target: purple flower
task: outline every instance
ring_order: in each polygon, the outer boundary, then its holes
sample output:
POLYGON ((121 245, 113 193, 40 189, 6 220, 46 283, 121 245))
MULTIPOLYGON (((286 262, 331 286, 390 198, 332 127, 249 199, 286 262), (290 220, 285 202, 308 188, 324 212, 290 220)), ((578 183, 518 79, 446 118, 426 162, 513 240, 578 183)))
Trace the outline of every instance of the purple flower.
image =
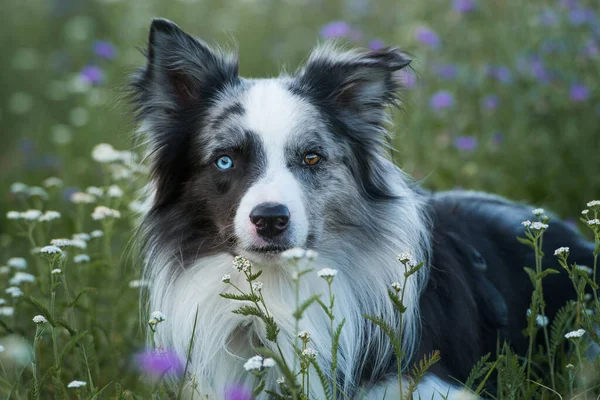
POLYGON ((431 97, 430 101, 430 105, 434 110, 438 111, 447 108, 451 107, 454 103, 454 96, 450 92, 442 90, 437 92, 431 97))
POLYGON ((600 54, 600 48, 597 41, 592 38, 591 38, 585 43, 583 51, 584 55, 588 57, 592 57, 596 56, 600 54))
POLYGON ((251 391, 246 388, 242 386, 236 386, 232 385, 225 390, 225 400, 251 400, 252 398, 251 391))
POLYGON ((149 375, 157 377, 163 376, 166 373, 174 373, 178 375, 183 372, 183 365, 180 360, 174 352, 165 350, 152 350, 149 349, 137 354, 135 358, 136 363, 140 369, 149 375))
POLYGON ((472 151, 476 149, 477 147, 477 139, 471 136, 460 136, 454 139, 454 145, 458 150, 465 151, 472 151))
POLYGON ((436 74, 441 77, 445 79, 453 79, 456 77, 457 73, 457 68, 455 65, 449 64, 445 64, 443 65, 439 65, 435 67, 434 68, 436 74))
POLYGON ((410 70, 405 69, 398 71, 398 78, 403 87, 407 89, 411 89, 415 87, 416 83, 416 76, 414 72, 410 70))
POLYGON ((586 100, 589 98, 590 94, 588 87, 584 85, 579 83, 576 83, 571 86, 570 91, 570 97, 573 102, 581 102, 586 100))
POLYGON ((438 48, 441 42, 439 36, 432 30, 428 28, 424 27, 420 27, 416 29, 416 37, 418 41, 433 48, 438 48))
POLYGON ((385 46, 384 42, 380 39, 374 39, 369 42, 368 47, 371 50, 379 50, 385 47, 385 46))
POLYGON ((532 56, 530 59, 530 71, 539 82, 544 83, 549 83, 551 80, 551 75, 549 71, 545 67, 542 60, 539 56, 532 56))
POLYGON ((579 0, 560 0, 560 3, 561 7, 565 8, 570 9, 577 7, 579 4, 579 0))
POLYGON ((97 84, 101 83, 104 79, 104 75, 102 71, 98 66, 90 65, 83 68, 80 73, 80 76, 85 82, 93 84, 97 84))
POLYGON ((512 82, 512 73, 508 67, 504 66, 496 66, 494 69, 493 76, 500 82, 506 84, 508 84, 512 82))
POLYGON ((98 56, 105 59, 113 59, 116 57, 117 51, 114 45, 110 42, 101 40, 96 40, 93 45, 93 52, 98 56))
POLYGON ((577 8, 572 9, 569 13, 568 17, 570 24, 574 26, 578 26, 582 25, 587 22, 588 18, 588 14, 587 14, 585 9, 577 7, 577 8))
POLYGON ((486 109, 490 110, 494 110, 495 109, 499 106, 500 102, 498 96, 494 95, 488 95, 483 99, 482 103, 486 109))
POLYGON ((333 38, 348 37, 352 33, 352 29, 350 25, 346 22, 342 21, 333 21, 323 27, 320 32, 322 37, 327 39, 329 38, 333 38))
POLYGON ((461 13, 468 13, 474 11, 477 7, 477 3, 473 0, 454 0, 453 5, 453 9, 458 12, 461 13))
POLYGON ((544 26, 554 26, 558 24, 559 22, 559 16, 554 10, 550 8, 547 8, 542 11, 538 17, 539 19, 539 23, 544 26))
POLYGON ((495 132, 492 136, 492 143, 496 145, 500 145, 504 141, 504 137, 501 132, 495 132))

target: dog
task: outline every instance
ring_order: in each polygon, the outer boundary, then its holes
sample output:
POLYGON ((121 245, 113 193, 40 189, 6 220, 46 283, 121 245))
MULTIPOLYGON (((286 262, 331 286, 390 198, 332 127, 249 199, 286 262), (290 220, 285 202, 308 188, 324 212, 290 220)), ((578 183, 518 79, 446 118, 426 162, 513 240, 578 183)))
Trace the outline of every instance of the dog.
MULTIPOLYGON (((132 79, 131 90, 137 118, 151 164, 148 207, 141 224, 143 271, 149 285, 147 309, 163 311, 167 320, 156 329, 156 342, 186 360, 191 334, 195 333, 188 369, 203 396, 223 400, 230 385, 252 386, 254 376, 242 368, 257 346, 271 347, 261 321, 231 312, 240 304, 218 296, 228 289, 221 276, 231 273, 231 282, 243 287, 243 275, 232 269, 233 256, 245 255, 262 274, 264 300, 278 326, 282 353, 289 359, 293 358, 294 324, 294 276, 281 254, 294 247, 317 251, 316 268, 330 267, 338 271, 332 286, 335 296, 335 315, 346 320, 340 336, 337 385, 348 398, 377 399, 399 397, 397 363, 391 344, 380 328, 365 319, 364 315, 378 316, 398 329, 399 317, 387 293, 392 282, 405 283, 402 346, 408 366, 437 349, 442 359, 431 368, 417 390, 422 399, 458 394, 473 365, 486 353, 495 354, 497 342, 507 341, 518 354, 527 354, 527 340, 523 335, 533 287, 522 267, 535 265, 533 251, 515 239, 525 231, 520 221, 531 219, 531 207, 493 195, 461 190, 433 193, 418 186, 391 159, 390 108, 399 104, 399 71, 409 66, 411 58, 396 48, 367 51, 341 49, 330 43, 318 46, 298 72, 269 79, 246 79, 239 76, 237 56, 210 47, 165 19, 154 19, 150 28, 145 64, 132 79), (424 267, 405 281, 402 265, 395 259, 399 253, 407 253, 424 267)), ((558 246, 570 246, 572 262, 591 264, 593 246, 566 223, 554 217, 544 238, 545 267, 559 267, 551 255, 558 246)), ((311 346, 318 352, 317 361, 328 375, 332 361, 330 321, 318 306, 307 308, 299 329, 311 333, 311 346)), ((574 293, 564 273, 544 279, 548 315, 550 319, 574 293)), ((327 292, 327 283, 313 272, 300 281, 300 298, 327 292)), ((276 369, 266 371, 267 389, 276 390, 276 369)), ((319 384, 310 386, 313 398, 324 398, 319 384)))

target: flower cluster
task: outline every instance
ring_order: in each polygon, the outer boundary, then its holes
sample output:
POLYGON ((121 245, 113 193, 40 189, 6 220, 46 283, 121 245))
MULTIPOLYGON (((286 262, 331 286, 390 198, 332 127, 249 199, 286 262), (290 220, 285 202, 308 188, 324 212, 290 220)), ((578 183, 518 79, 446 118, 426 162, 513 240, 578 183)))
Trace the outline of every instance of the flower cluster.
POLYGON ((248 272, 248 271, 251 267, 252 266, 250 261, 244 256, 235 256, 233 260, 233 267, 239 271, 242 272, 248 272))

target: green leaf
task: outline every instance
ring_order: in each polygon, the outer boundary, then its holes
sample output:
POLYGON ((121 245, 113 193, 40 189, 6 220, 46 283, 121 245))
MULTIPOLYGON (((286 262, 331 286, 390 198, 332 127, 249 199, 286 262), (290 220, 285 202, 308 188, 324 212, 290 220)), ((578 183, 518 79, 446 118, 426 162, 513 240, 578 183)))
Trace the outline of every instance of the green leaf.
POLYGON ((77 303, 81 297, 82 296, 87 293, 93 292, 94 294, 96 291, 96 289, 91 287, 87 287, 83 289, 76 295, 76 296, 74 300, 70 303, 68 303, 66 307, 69 308, 73 308, 77 303))
POLYGON ((536 279, 536 273, 533 269, 526 267, 524 267, 525 272, 527 273, 529 277, 531 282, 535 285, 536 279))
POLYGON ((472 369, 464 385, 469 389, 471 389, 477 379, 478 379, 482 376, 487 372, 489 368, 489 364, 487 362, 491 354, 489 353, 481 358, 475 365, 472 369))
POLYGON ((555 274, 559 274, 560 272, 554 269, 550 268, 548 268, 537 274, 536 278, 540 280, 547 276, 548 275, 555 274))
POLYGON ((94 400, 94 399, 98 398, 98 396, 104 392, 113 382, 111 381, 102 388, 95 394, 90 398, 90 400, 94 400))
POLYGON ((521 243, 526 245, 534 249, 535 249, 535 244, 529 239, 518 237, 517 236, 517 240, 521 243))
POLYGON ((315 359, 311 359, 310 362, 313 366, 319 378, 321 384, 323 388, 323 391, 327 400, 332 400, 332 392, 331 383, 329 379, 322 370, 315 359))
POLYGON ((77 345, 79 341, 85 337, 88 333, 88 331, 86 330, 72 337, 71 338, 63 348, 59 356, 59 360, 58 365, 62 365, 63 362, 68 353, 70 352, 73 347, 77 345))
POLYGON ((245 301, 256 302, 260 301, 260 297, 256 295, 250 293, 248 294, 243 294, 225 293, 221 293, 220 296, 226 299, 234 300, 239 301, 245 301))
POLYGON ((278 333, 279 333, 279 329, 273 317, 269 316, 263 316, 263 319, 266 325, 266 338, 272 342, 276 342, 278 333))
POLYGON ((51 314, 48 308, 41 303, 40 301, 35 298, 31 296, 30 296, 28 300, 39 310, 52 326, 56 327, 57 325, 56 321, 52 318, 51 314))
POLYGON ((264 379, 261 379, 261 380, 257 386, 253 389, 253 396, 257 396, 264 390, 266 383, 264 379))
POLYGON ((263 270, 259 270, 259 271, 255 273, 248 276, 248 281, 250 281, 250 282, 255 280, 262 275, 263 270))
POLYGON ((399 313, 403 314, 407 309, 403 304, 399 297, 398 296, 395 290, 388 288, 388 295, 390 299, 399 313))
POLYGON ((303 315, 307 308, 315 302, 319 301, 319 299, 321 295, 319 294, 315 294, 306 300, 297 308, 293 314, 293 315, 295 319, 301 319, 303 315))
POLYGON ((402 361, 403 353, 401 346, 398 340, 398 335, 395 328, 388 324, 386 321, 379 317, 371 316, 367 315, 363 315, 363 317, 369 320, 381 328, 388 338, 392 344, 397 358, 399 363, 402 361))
POLYGON ((263 314, 261 310, 255 306, 253 305, 245 305, 233 311, 232 312, 232 313, 247 316, 253 315, 258 317, 263 318, 263 314))

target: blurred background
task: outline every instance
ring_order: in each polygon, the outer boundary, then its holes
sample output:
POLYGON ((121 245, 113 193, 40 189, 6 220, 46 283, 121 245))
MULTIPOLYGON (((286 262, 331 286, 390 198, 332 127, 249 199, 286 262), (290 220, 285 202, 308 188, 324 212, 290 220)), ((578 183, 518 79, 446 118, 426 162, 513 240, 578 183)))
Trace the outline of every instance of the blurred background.
MULTIPOLYGON (((509 1, 447 0, 410 1, 366 0, 166 0, 3 0, 0 21, 0 72, 0 123, 3 141, 0 150, 0 215, 12 208, 9 186, 16 181, 38 186, 49 175, 65 180, 65 197, 76 189, 95 184, 99 174, 89 155, 93 146, 104 141, 124 150, 131 146, 132 123, 123 88, 133 70, 145 61, 136 47, 144 46, 151 17, 160 16, 173 20, 185 30, 210 42, 239 47, 241 75, 253 77, 274 76, 283 67, 294 71, 318 41, 335 37, 361 47, 399 46, 414 55, 413 70, 405 74, 404 108, 395 115, 396 162, 428 188, 437 190, 457 187, 488 191, 549 208, 576 222, 585 202, 600 196, 600 20, 597 0, 513 0, 509 1)), ((1 246, 11 246, 5 222, 0 222, 1 246)))

